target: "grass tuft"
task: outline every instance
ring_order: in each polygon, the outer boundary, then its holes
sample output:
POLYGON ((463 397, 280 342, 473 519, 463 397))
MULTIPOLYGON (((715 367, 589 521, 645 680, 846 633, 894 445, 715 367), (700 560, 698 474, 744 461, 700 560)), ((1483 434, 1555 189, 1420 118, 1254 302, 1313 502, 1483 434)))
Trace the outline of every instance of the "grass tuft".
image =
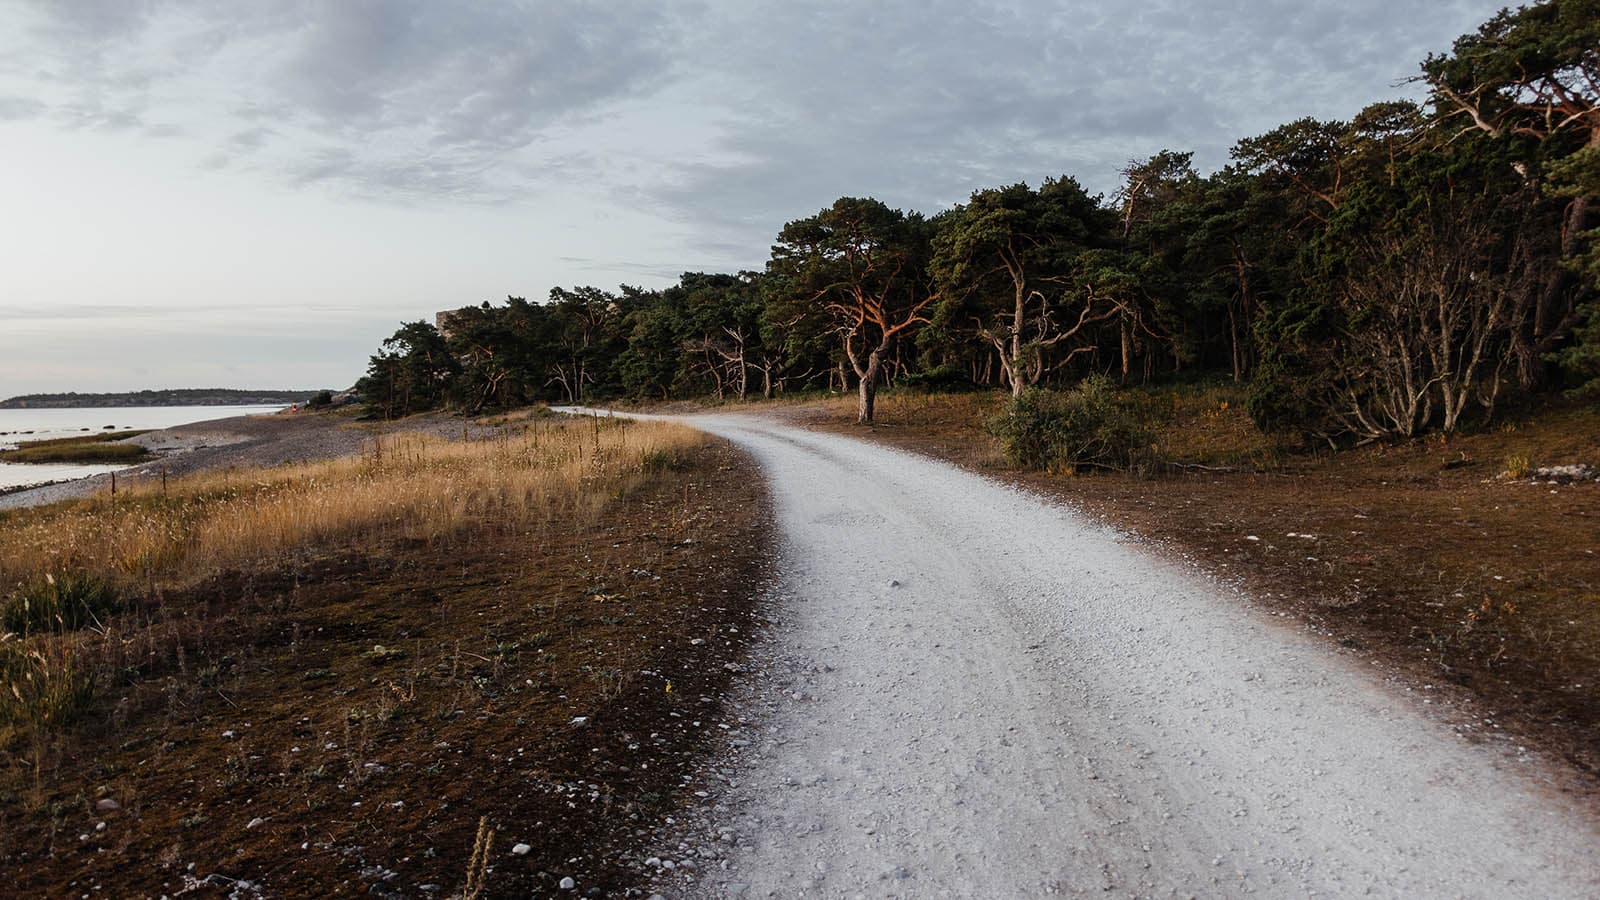
POLYGON ((1503 475, 1509 480, 1520 480, 1526 478, 1531 471, 1531 463, 1529 458, 1526 454, 1514 453, 1505 457, 1503 475))
POLYGON ((9 736, 23 730, 39 731, 65 725, 87 708, 94 695, 95 679, 93 673, 81 664, 73 647, 62 641, 25 642, 12 635, 0 635, 0 746, 4 746, 9 736))
POLYGON ((0 624, 8 631, 25 634, 52 630, 71 631, 102 622, 110 615, 122 609, 124 600, 117 588, 103 577, 74 573, 45 573, 40 577, 35 577, 11 594, 0 609, 0 624))

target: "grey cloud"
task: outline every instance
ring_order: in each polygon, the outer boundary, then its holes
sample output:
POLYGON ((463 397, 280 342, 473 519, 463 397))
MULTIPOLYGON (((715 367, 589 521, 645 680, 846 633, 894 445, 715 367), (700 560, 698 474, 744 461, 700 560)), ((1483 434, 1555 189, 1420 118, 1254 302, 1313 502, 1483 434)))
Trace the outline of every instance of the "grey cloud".
POLYGON ((403 202, 511 203, 553 186, 592 185, 620 205, 646 206, 696 237, 695 251, 759 260, 777 226, 849 192, 929 211, 963 199, 974 187, 1067 173, 1108 192, 1122 163, 1166 147, 1194 150, 1202 168, 1222 164, 1233 141, 1304 115, 1347 116, 1414 71, 1417 61, 1494 12, 1491 0, 1438 0, 1425 11, 1389 0, 1148 0, 1024 3, 1017 0, 884 0, 876 3, 715 0, 687 5, 652 2, 460 4, 426 0, 309 0, 291 5, 244 0, 36 0, 37 36, 52 51, 38 65, 40 83, 67 85, 47 101, 0 102, 0 118, 52 114, 75 128, 146 129, 204 88, 213 133, 198 154, 210 166, 248 164, 301 186, 403 202), (669 155, 640 140, 633 146, 581 143, 572 136, 640 101, 667 113, 656 126, 716 144, 708 151, 669 155))
POLYGON ((150 305, 134 307, 104 304, 76 304, 42 305, 35 304, 0 307, 0 318, 9 321, 44 320, 94 320, 109 317, 156 317, 177 311, 181 308, 150 305))
POLYGON ((602 272, 615 275, 640 276, 661 280, 673 280, 684 272, 693 268, 680 261, 664 263, 645 263, 634 261, 606 259, 597 259, 585 257, 561 256, 559 260, 569 264, 576 270, 602 272))
POLYGON ((42 30, 59 39, 77 44, 113 41, 143 28, 151 11, 159 4, 153 0, 29 0, 23 5, 31 7, 43 18, 45 23, 42 30))
POLYGON ((48 107, 39 101, 31 98, 10 96, 0 96, 0 121, 29 119, 38 117, 47 112, 48 107))
MULTIPOLYGON (((41 58, 37 83, 67 93, 54 104, 57 118, 72 127, 134 129, 165 105, 231 100, 208 114, 238 116, 283 132, 271 147, 287 177, 298 184, 316 183, 364 195, 411 197, 436 192, 456 198, 490 200, 517 193, 517 154, 563 120, 595 115, 607 104, 658 87, 670 70, 679 22, 650 0, 592 4, 541 3, 459 4, 420 0, 317 0, 292 6, 266 7, 238 0, 203 4, 194 0, 52 0, 29 4, 36 14, 29 51, 41 58)), ((215 137, 209 164, 265 147, 267 135, 258 126, 215 137)), ((13 112, 39 114, 39 109, 16 105, 13 112)))
POLYGON ((1194 150, 1203 168, 1222 164, 1233 141, 1304 115, 1349 116, 1366 103, 1394 95, 1388 87, 1413 72, 1424 55, 1493 13, 1493 3, 1457 0, 1420 15, 1415 8, 1382 0, 1316 4, 1293 0, 1261 0, 1208 4, 1179 0, 1137 0, 1120 4, 901 0, 874 4, 772 2, 732 12, 696 55, 731 47, 720 82, 741 85, 724 149, 733 161, 684 164, 648 194, 668 216, 715 230, 702 233, 704 248, 744 247, 744 260, 759 259, 781 221, 810 213, 841 194, 870 193, 893 204, 930 211, 962 199, 976 187, 1071 173, 1093 190, 1110 192, 1121 164, 1166 148, 1194 150))
POLYGON ((226 141, 227 146, 233 150, 246 153, 258 150, 267 144, 276 134, 272 129, 261 127, 254 127, 234 133, 226 141))

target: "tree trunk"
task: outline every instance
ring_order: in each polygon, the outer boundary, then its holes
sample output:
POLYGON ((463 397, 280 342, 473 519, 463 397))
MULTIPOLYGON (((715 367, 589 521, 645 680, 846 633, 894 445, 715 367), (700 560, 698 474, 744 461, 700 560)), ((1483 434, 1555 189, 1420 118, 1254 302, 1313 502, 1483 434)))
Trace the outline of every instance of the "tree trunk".
POLYGON ((1121 318, 1120 323, 1121 377, 1121 384, 1127 384, 1130 370, 1132 350, 1131 335, 1126 318, 1121 318))
POLYGON ((876 382, 882 365, 882 355, 880 350, 873 350, 869 355, 865 370, 861 373, 859 385, 858 424, 870 424, 873 420, 877 386, 876 382))

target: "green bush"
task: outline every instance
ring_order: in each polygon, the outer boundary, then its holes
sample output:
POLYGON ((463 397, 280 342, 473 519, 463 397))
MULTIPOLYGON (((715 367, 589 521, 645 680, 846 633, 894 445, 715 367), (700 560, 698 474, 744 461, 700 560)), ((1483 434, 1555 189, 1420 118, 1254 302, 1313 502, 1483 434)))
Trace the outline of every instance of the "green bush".
POLYGON ((1053 470, 1093 467, 1129 470, 1149 462, 1154 436, 1139 405, 1120 395, 1108 379, 1102 376, 1091 376, 1069 391, 1031 389, 1009 403, 1005 410, 991 422, 991 431, 1003 441, 1010 461, 1026 468, 1053 470))
POLYGON ((8 631, 25 634, 48 630, 75 630, 96 622, 104 621, 107 616, 123 608, 123 599, 114 586, 104 579, 94 576, 66 573, 59 575, 50 575, 23 585, 8 598, 0 612, 0 624, 8 631))

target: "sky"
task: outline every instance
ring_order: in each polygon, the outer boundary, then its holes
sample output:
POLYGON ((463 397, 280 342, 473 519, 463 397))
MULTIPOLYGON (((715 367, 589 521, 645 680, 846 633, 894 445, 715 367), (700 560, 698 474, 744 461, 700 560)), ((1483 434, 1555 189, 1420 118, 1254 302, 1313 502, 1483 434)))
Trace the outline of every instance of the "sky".
POLYGON ((975 189, 1068 174, 1109 195, 1124 164, 1166 148, 1192 151, 1202 172, 1224 165, 1233 142, 1304 116, 1347 118, 1372 101, 1421 94, 1408 80, 1429 52, 1442 52, 1503 5, 1475 0, 1098 0, 1094 2, 724 0, 464 3, 419 0, 0 0, 0 394, 180 387, 347 388, 398 323, 509 295, 543 299, 552 286, 665 286, 682 272, 760 269, 779 228, 849 194, 931 213, 961 202, 975 189))

